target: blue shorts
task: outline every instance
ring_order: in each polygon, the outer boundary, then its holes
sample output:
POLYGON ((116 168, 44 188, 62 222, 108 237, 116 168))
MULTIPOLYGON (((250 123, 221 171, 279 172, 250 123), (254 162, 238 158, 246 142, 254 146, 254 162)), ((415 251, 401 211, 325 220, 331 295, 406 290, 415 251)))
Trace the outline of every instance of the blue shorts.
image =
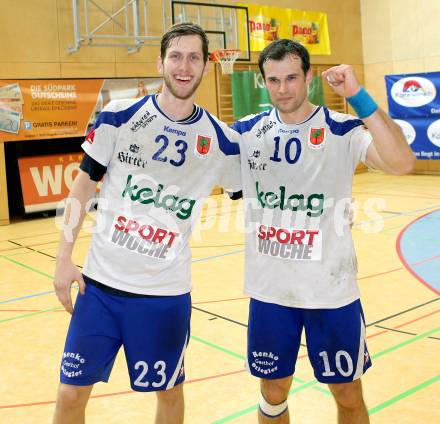
POLYGON ((249 313, 247 366, 253 376, 268 379, 274 379, 283 378, 294 374, 303 328, 305 332, 309 359, 313 368, 316 379, 320 382, 329 384, 347 382, 358 379, 371 365, 370 356, 368 352, 365 340, 365 323, 361 304, 359 300, 341 308, 333 309, 308 309, 287 307, 251 299, 249 313))
POLYGON ((157 391, 170 389, 184 381, 184 356, 190 335, 191 298, 189 293, 177 296, 126 297, 107 293, 91 284, 87 284, 85 295, 78 294, 68 332, 60 370, 60 382, 67 384, 81 386, 92 385, 99 381, 108 381, 116 356, 121 346, 124 348, 132 389, 136 391, 157 391))

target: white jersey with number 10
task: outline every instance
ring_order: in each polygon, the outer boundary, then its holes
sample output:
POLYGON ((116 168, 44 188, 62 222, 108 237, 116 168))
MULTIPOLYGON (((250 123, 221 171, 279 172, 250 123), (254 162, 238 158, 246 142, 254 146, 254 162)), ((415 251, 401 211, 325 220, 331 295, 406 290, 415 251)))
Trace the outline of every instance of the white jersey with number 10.
POLYGON ((245 293, 258 300, 291 307, 308 308, 336 308, 346 305, 360 297, 356 281, 357 266, 354 248, 347 216, 352 196, 352 179, 357 164, 365 159, 371 136, 360 120, 352 116, 334 112, 324 107, 318 107, 305 122, 293 125, 283 123, 276 109, 247 117, 236 122, 232 127, 242 134, 240 145, 243 190, 245 201, 246 237, 245 293))

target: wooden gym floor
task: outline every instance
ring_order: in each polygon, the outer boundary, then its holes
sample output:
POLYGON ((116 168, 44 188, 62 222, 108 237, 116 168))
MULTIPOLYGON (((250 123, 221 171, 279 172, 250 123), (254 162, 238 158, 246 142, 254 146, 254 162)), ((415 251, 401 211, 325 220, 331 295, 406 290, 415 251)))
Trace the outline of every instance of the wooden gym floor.
MULTIPOLYGON (((374 365, 363 378, 365 395, 372 423, 440 423, 440 301, 440 193, 438 176, 416 176, 394 177, 376 173, 364 173, 355 176, 354 195, 360 207, 353 230, 359 260, 359 280, 367 325, 367 338, 374 365), (367 214, 363 208, 380 198, 378 215, 367 214), (382 226, 379 232, 369 232, 373 226, 382 226)), ((258 381, 244 371, 248 301, 242 294, 243 258, 243 236, 237 229, 241 224, 241 202, 232 203, 220 195, 209 198, 193 242, 193 289, 192 335, 186 358, 186 424, 256 423, 256 406, 258 398, 258 381)), ((53 292, 52 281, 58 234, 53 218, 20 220, 0 229, 0 313, 1 340, 0 361, 0 423, 50 423, 53 411, 60 361, 69 316, 60 306, 53 292)), ((109 383, 96 385, 87 409, 87 423, 153 423, 155 395, 131 392, 124 357, 120 351, 109 383)), ((294 384, 288 401, 293 423, 336 423, 335 407, 327 387, 316 382, 307 359, 306 348, 301 348, 294 384)), ((82 231, 73 256, 75 263, 82 266, 91 234, 82 231)))

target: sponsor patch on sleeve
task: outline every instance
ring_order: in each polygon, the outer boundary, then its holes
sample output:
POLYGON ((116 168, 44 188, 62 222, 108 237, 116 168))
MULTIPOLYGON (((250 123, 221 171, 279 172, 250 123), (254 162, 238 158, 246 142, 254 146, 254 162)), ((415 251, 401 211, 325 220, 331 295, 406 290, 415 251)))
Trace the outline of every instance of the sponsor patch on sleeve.
POLYGON ((94 141, 95 131, 92 127, 92 129, 87 135, 85 139, 89 144, 93 144, 94 141))

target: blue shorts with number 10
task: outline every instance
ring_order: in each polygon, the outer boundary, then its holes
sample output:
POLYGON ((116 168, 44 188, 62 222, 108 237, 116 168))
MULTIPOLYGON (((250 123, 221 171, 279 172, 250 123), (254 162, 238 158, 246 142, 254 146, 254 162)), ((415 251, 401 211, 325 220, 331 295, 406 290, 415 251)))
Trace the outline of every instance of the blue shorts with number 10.
POLYGON ((248 335, 248 350, 247 365, 252 375, 267 379, 274 379, 283 378, 294 374, 303 328, 305 332, 309 359, 312 365, 316 379, 320 382, 328 384, 348 382, 358 379, 371 365, 371 361, 365 341, 365 323, 361 303, 357 300, 346 306, 334 309, 310 309, 287 307, 251 299, 250 303, 248 335))
POLYGON ((78 295, 68 332, 60 370, 60 379, 62 383, 79 386, 88 386, 100 381, 107 382, 117 354, 122 345, 124 348, 132 389, 136 391, 158 391, 171 389, 185 380, 184 357, 190 334, 191 297, 189 293, 174 296, 128 297, 111 294, 91 284, 87 284, 85 295, 78 295))

